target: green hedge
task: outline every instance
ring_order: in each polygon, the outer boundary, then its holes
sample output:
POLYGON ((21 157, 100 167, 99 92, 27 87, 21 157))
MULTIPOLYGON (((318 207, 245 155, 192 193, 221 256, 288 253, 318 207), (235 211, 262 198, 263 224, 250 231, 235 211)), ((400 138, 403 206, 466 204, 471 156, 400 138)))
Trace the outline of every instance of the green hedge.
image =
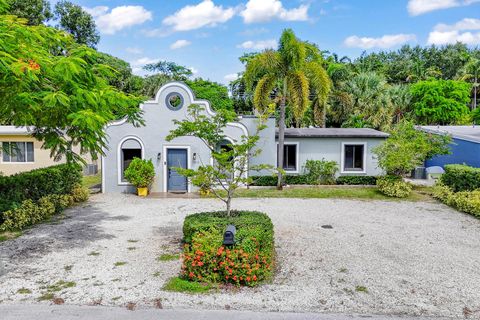
MULTIPOLYGON (((53 194, 70 194, 76 185, 81 184, 82 172, 80 165, 73 165, 61 164, 54 166, 48 167, 25 172, 10 176, 0 176, 0 213, 20 206, 22 202, 28 199, 33 201, 37 201, 41 198, 53 194)), ((0 216, 0 223, 2 219, 0 216)))
POLYGON ((455 192, 449 187, 441 183, 435 185, 433 192, 433 196, 444 203, 457 209, 460 211, 471 214, 480 218, 480 189, 472 191, 465 191, 455 192))
POLYGON ((468 191, 472 191, 480 188, 480 168, 475 168, 464 165, 455 164, 451 165, 445 165, 445 173, 441 177, 441 182, 445 185, 452 189, 453 192, 468 191))
POLYGON ((194 214, 186 217, 183 228, 185 245, 184 249, 182 271, 182 277, 191 281, 212 282, 228 282, 240 285, 254 286, 260 281, 270 278, 273 272, 274 254, 274 238, 273 225, 270 218, 266 214, 252 211, 232 211, 232 217, 227 217, 224 212, 208 212, 194 214), (235 245, 230 248, 223 246, 223 234, 228 224, 236 225, 235 245))
POLYGON ((336 179, 336 183, 339 185, 376 185, 377 180, 378 176, 340 176, 336 179))

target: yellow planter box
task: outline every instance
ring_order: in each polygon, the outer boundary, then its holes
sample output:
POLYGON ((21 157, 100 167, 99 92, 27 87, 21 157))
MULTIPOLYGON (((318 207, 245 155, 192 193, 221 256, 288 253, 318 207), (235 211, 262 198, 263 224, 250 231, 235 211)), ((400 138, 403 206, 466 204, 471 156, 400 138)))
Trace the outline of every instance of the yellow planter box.
POLYGON ((137 188, 138 197, 139 196, 146 197, 148 194, 148 188, 144 187, 142 188, 137 188))

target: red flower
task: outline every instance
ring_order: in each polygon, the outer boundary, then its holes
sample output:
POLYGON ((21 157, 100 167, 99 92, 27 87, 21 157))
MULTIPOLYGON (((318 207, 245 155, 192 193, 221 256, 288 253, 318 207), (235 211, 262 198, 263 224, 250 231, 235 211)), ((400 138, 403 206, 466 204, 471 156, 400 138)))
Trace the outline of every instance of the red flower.
POLYGON ((257 279, 256 275, 253 276, 253 281, 256 281, 257 279))
POLYGON ((235 281, 237 281, 237 276, 234 276, 233 279, 235 281))
POLYGON ((249 282, 250 282, 251 278, 250 277, 246 277, 246 281, 249 282))
POLYGON ((201 265, 202 267, 204 263, 201 261, 200 261, 196 264, 201 267, 201 265))
POLYGON ((193 272, 190 272, 189 275, 190 278, 193 278, 194 276, 193 272))

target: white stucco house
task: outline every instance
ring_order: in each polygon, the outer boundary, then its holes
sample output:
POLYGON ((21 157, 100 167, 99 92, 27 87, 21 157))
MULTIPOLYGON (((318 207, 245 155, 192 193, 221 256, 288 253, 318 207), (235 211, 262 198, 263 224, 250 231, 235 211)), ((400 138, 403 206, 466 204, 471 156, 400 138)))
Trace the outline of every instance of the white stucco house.
MULTIPOLYGON (((173 168, 178 167, 196 168, 203 163, 208 163, 211 159, 208 148, 196 137, 181 137, 168 142, 164 139, 174 127, 173 119, 181 120, 187 116, 187 107, 192 104, 203 105, 207 116, 215 115, 208 101, 196 99, 191 89, 183 83, 171 82, 160 88, 153 100, 145 102, 140 106, 144 113, 145 126, 135 127, 124 120, 111 123, 106 129, 109 141, 102 160, 102 192, 134 192, 135 188, 124 179, 123 173, 132 159, 136 157, 153 160, 156 173, 155 181, 151 187, 151 192, 191 192, 196 190, 184 177, 179 175, 173 168)), ((301 174, 306 161, 310 159, 319 160, 323 159, 337 161, 340 175, 378 175, 382 174, 372 153, 372 149, 387 138, 388 134, 372 129, 342 128, 302 128, 298 129, 288 128, 285 133, 284 168, 288 174, 301 174)), ((277 167, 277 132, 274 118, 267 120, 267 128, 261 132, 258 147, 262 150, 261 154, 249 159, 250 164, 268 164, 277 167)), ((254 131, 257 125, 257 119, 253 116, 239 116, 237 122, 229 123, 224 130, 227 139, 226 143, 234 143, 240 140, 243 135, 247 136, 254 131)), ((249 174, 259 174, 253 171, 249 174)))

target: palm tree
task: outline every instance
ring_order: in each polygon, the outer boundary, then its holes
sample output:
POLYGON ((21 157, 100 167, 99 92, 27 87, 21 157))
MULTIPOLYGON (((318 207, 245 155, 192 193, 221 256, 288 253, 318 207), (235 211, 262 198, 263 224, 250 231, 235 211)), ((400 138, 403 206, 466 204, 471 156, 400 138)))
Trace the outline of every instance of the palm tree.
MULTIPOLYGON (((285 121, 285 111, 287 103, 291 109, 296 121, 300 122, 309 105, 311 95, 324 104, 330 90, 330 80, 323 66, 323 58, 319 49, 313 44, 299 40, 291 29, 285 29, 281 35, 278 50, 266 50, 250 59, 247 64, 244 76, 247 88, 254 91, 253 99, 255 108, 265 110, 273 101, 279 109, 278 162, 279 169, 283 167, 285 121)), ((277 185, 277 189, 282 190, 283 170, 279 170, 277 185)))
POLYGON ((473 97, 472 110, 475 110, 477 107, 477 91, 480 84, 479 82, 480 74, 480 59, 474 58, 476 57, 471 57, 467 63, 460 69, 457 78, 463 81, 471 81, 473 85, 473 97))

